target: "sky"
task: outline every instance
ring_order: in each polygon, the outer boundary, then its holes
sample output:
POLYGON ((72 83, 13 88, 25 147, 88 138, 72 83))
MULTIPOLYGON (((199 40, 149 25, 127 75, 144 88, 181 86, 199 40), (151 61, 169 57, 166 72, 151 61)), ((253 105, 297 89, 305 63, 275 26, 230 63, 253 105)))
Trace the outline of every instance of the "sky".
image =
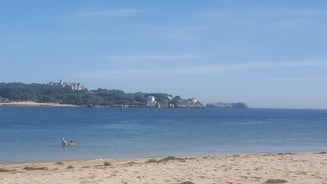
POLYGON ((275 0, 271 1, 253 0, 172 0, 157 1, 149 0, 16 0, 0 0, 0 82, 48 83, 61 80, 82 83, 89 89, 118 89, 128 92, 162 92, 187 98, 195 97, 205 104, 219 101, 228 102, 245 102, 249 107, 262 108, 302 108, 327 109, 327 1, 321 0, 275 0))

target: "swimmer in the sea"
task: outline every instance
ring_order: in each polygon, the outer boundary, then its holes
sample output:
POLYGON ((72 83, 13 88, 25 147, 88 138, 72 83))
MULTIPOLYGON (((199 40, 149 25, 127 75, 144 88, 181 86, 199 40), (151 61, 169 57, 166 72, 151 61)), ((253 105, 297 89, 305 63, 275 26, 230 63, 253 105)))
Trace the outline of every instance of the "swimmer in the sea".
POLYGON ((62 147, 66 147, 67 146, 67 142, 63 136, 62 141, 62 147))

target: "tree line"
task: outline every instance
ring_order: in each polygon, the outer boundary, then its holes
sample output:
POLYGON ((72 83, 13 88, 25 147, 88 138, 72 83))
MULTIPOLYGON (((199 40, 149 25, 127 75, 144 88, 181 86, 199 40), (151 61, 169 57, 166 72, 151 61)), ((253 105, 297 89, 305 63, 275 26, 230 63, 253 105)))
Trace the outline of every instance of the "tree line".
POLYGON ((163 93, 144 93, 140 92, 132 93, 125 93, 124 91, 115 89, 111 90, 106 89, 88 90, 87 89, 81 90, 72 90, 70 86, 63 87, 59 86, 55 86, 47 84, 40 84, 32 83, 34 84, 16 83, 0 83, 0 102, 21 101, 31 101, 43 103, 51 103, 66 104, 79 105, 112 106, 121 105, 142 106, 146 106, 146 98, 149 96, 154 96, 157 102, 163 104, 167 104, 169 100, 170 95, 163 93))

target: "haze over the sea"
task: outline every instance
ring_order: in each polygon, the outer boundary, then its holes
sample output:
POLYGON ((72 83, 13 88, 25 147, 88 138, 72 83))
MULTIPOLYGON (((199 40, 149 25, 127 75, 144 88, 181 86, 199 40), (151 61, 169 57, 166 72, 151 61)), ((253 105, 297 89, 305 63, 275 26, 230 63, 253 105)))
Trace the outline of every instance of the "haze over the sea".
POLYGON ((211 0, 201 1, 190 0, 168 1, 129 1, 97 0, 91 1, 71 0, 43 1, 39 0, 19 1, 14 0, 1 3, 0 10, 0 82, 48 83, 62 80, 82 83, 89 89, 105 88, 110 89, 119 89, 129 92, 163 92, 188 98, 195 97, 205 104, 218 101, 231 102, 244 102, 250 107, 299 108, 327 108, 327 51, 326 47, 327 37, 327 2, 322 0, 310 1, 306 0, 288 1, 279 0, 269 1, 250 0, 246 1, 211 0))

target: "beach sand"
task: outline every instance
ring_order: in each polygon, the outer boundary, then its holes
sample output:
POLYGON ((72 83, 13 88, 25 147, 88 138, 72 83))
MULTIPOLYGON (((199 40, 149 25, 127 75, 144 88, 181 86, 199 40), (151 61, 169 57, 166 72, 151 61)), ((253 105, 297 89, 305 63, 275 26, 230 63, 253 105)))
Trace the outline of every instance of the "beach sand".
POLYGON ((16 102, 12 102, 0 103, 0 107, 1 105, 4 106, 43 106, 60 107, 76 107, 76 105, 66 104, 50 103, 42 103, 30 101, 20 101, 16 102))
POLYGON ((227 184, 254 184, 258 183, 263 184, 291 183, 296 184, 327 184, 327 155, 324 151, 320 153, 256 154, 240 155, 216 156, 178 158, 173 157, 159 158, 149 158, 122 160, 90 160, 68 161, 36 163, 0 164, 0 184, 28 183, 73 184, 103 183, 118 184, 218 184, 222 183, 227 184))

